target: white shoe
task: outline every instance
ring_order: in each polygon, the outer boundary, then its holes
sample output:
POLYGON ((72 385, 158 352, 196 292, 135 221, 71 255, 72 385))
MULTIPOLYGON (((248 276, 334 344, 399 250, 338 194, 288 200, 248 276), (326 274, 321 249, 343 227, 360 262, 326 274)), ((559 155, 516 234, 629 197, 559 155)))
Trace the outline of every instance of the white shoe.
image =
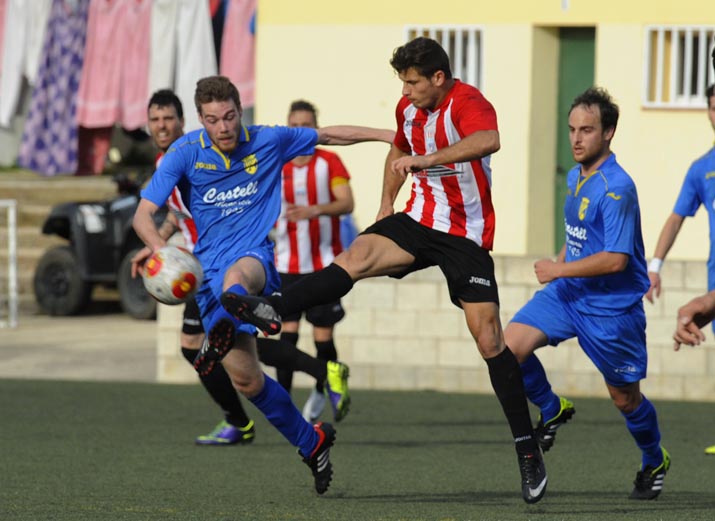
POLYGON ((302 415, 305 420, 311 423, 315 422, 321 415, 325 407, 327 400, 325 394, 313 389, 302 410, 302 415))

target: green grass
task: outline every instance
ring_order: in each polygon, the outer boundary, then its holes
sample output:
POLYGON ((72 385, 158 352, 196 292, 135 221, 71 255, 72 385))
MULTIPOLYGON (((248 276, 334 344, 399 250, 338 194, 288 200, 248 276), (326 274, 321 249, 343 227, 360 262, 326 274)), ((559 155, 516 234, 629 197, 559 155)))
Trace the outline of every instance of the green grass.
MULTIPOLYGON (((702 447, 715 442, 712 404, 657 402, 664 442, 674 460, 659 501, 637 502, 627 500, 640 457, 620 415, 607 400, 576 399, 576 418, 559 432, 555 448, 545 456, 550 479, 547 495, 538 505, 528 506, 520 498, 518 468, 504 419, 494 397, 423 392, 354 392, 352 413, 338 428, 338 441, 332 454, 336 475, 330 490, 322 497, 315 496, 309 471, 293 450, 251 405, 247 406, 258 427, 256 443, 242 447, 194 447, 193 436, 206 432, 221 418, 200 387, 142 384, 0 380, 0 520, 286 520, 452 521, 461 520, 715 520, 715 457, 704 456, 702 447)), ((308 393, 298 389, 295 398, 301 404, 308 393)))

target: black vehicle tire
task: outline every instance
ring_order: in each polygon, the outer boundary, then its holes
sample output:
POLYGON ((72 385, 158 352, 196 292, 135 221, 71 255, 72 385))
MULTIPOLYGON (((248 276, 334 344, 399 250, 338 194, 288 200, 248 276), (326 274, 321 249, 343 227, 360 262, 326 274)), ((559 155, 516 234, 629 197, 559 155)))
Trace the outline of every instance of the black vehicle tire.
POLYGON ((127 314, 136 319, 147 320, 156 318, 157 302, 144 288, 143 281, 141 277, 132 278, 131 271, 131 258, 140 250, 136 249, 127 253, 123 259, 120 265, 117 277, 117 286, 119 291, 121 307, 127 314))
POLYGON ((34 274, 33 285, 36 300, 41 309, 48 314, 54 316, 63 316, 76 315, 85 309, 90 301, 92 286, 88 281, 82 279, 75 254, 69 246, 60 246, 49 250, 40 258, 34 274))

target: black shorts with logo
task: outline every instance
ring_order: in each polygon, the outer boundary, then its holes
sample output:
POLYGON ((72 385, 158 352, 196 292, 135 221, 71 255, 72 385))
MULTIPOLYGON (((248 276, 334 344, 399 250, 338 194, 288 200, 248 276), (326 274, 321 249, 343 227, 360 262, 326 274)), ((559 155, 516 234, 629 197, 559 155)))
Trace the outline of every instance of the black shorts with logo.
POLYGON ((439 266, 446 278, 451 300, 456 306, 461 307, 459 300, 472 303, 489 302, 499 303, 498 290, 494 272, 494 264, 489 252, 471 240, 432 229, 420 224, 404 213, 397 213, 380 220, 369 227, 361 234, 375 233, 392 240, 401 248, 415 257, 415 261, 401 273, 392 276, 396 278, 402 278, 408 274, 432 266, 439 266))
POLYGON ((189 335, 196 335, 204 333, 203 325, 202 324, 200 311, 196 300, 193 298, 186 302, 183 316, 182 333, 189 335))
MULTIPOLYGON (((340 300, 329 303, 315 306, 305 311, 306 320, 314 326, 319 327, 331 327, 337 323, 345 317, 345 311, 341 304, 340 300)), ((280 273, 282 291, 299 280, 311 274, 290 274, 280 273)), ((295 322, 301 319, 303 312, 299 312, 281 317, 283 322, 295 322)))

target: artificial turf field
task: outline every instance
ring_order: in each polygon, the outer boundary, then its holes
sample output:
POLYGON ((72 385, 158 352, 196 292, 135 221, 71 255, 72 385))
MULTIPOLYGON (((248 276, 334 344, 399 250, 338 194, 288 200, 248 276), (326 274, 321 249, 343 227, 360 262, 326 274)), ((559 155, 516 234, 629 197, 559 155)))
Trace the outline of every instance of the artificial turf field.
MULTIPOLYGON (((351 415, 338 425, 337 443, 331 453, 336 475, 329 491, 320 498, 314 492, 310 472, 293 450, 250 404, 246 407, 257 424, 257 439, 251 446, 194 447, 193 436, 208 431, 220 419, 199 385, 176 385, 0 380, 0 521, 15 520, 224 520, 367 520, 455 520, 715 520, 715 457, 703 455, 703 446, 715 443, 714 404, 656 402, 664 441, 674 461, 658 501, 636 502, 627 499, 640 458, 620 415, 606 399, 575 399, 575 419, 559 431, 555 447, 545 456, 550 481, 545 498, 536 505, 527 505, 521 500, 518 468, 506 424, 494 396, 415 392, 354 391, 351 415)), ((301 405, 308 392, 299 388, 293 394, 301 405)))

